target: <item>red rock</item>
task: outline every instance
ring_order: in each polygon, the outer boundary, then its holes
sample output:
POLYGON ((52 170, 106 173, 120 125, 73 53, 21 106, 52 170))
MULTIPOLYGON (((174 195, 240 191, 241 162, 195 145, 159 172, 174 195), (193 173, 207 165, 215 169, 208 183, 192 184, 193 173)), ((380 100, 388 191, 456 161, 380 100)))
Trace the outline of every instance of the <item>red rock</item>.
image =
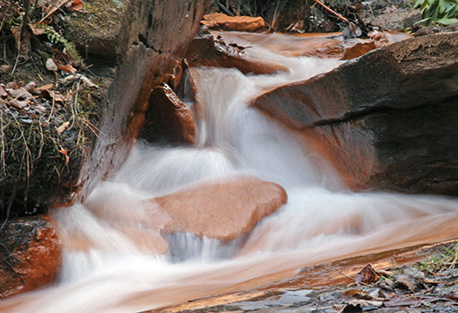
POLYGON ((166 84, 154 88, 150 97, 148 110, 146 114, 146 122, 142 137, 152 142, 158 139, 168 139, 174 142, 188 143, 192 144, 195 143, 197 127, 190 110, 178 97, 172 89, 166 84))
POLYGON ((55 281, 57 277, 61 264, 61 251, 60 242, 55 230, 50 222, 48 217, 37 216, 35 217, 18 219, 8 222, 0 232, 1 243, 0 246, 0 279, 0 298, 3 298, 35 289, 46 285, 55 281))
POLYGON ((242 31, 253 32, 261 29, 265 27, 265 23, 262 17, 258 17, 238 16, 232 17, 222 13, 211 13, 205 15, 201 23, 206 26, 213 29, 219 29, 231 31, 242 31))
POLYGON ((235 239, 250 232, 253 227, 264 217, 273 213, 287 201, 287 195, 283 188, 276 184, 249 177, 238 177, 229 180, 203 183, 190 187, 178 192, 155 199, 162 209, 170 215, 171 220, 165 224, 164 230, 168 232, 191 232, 197 235, 227 241, 235 239))
POLYGON ((215 67, 232 68, 236 68, 245 74, 273 74, 280 71, 288 71, 288 68, 281 65, 248 57, 240 50, 236 47, 228 46, 221 40, 214 40, 213 35, 203 35, 205 36, 196 37, 191 44, 188 51, 187 56, 190 66, 194 67, 201 66, 215 67))

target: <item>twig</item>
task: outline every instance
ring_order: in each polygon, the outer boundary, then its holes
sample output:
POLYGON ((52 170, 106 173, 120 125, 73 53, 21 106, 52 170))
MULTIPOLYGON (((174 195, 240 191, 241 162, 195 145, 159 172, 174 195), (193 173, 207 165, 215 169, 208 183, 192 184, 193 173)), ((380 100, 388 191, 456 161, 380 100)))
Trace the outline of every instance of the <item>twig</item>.
POLYGON ((218 1, 217 3, 220 8, 228 15, 233 17, 234 15, 233 13, 228 10, 225 6, 218 1))
POLYGON ((313 0, 317 3, 330 12, 336 16, 341 19, 348 24, 350 23, 347 19, 327 6, 320 1, 318 0, 313 0))
POLYGON ((70 1, 68 0, 66 0, 62 2, 57 6, 56 6, 48 12, 48 14, 39 21, 38 24, 42 23, 45 20, 50 16, 53 14, 64 5, 70 1))

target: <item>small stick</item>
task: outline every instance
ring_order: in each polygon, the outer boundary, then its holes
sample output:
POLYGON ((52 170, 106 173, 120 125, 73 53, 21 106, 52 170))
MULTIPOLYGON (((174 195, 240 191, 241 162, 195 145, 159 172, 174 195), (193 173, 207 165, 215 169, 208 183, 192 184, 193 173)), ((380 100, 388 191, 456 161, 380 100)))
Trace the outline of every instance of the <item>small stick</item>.
POLYGON ((58 10, 64 5, 69 2, 69 0, 65 0, 58 5, 54 5, 54 8, 50 10, 48 14, 39 21, 38 24, 40 24, 50 16, 56 12, 58 10))
POLYGON ((347 19, 327 6, 320 1, 318 0, 313 0, 317 3, 330 12, 336 16, 341 19, 348 24, 350 23, 347 19))

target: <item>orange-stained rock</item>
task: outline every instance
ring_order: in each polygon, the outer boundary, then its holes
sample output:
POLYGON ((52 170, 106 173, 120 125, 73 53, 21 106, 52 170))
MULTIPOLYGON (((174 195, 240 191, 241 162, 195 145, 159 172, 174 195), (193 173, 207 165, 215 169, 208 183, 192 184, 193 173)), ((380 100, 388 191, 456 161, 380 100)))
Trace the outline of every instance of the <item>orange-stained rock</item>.
POLYGON ((53 226, 47 217, 40 216, 23 218, 7 222, 5 226, 0 232, 0 299, 13 295, 32 290, 55 281, 61 265, 61 248, 59 239, 53 226))
POLYGON ((253 227, 264 217, 273 213, 287 201, 287 195, 284 189, 276 184, 249 177, 238 177, 223 181, 202 183, 172 194, 155 199, 162 209, 170 215, 171 219, 163 228, 168 232, 191 232, 197 235, 227 241, 235 239, 250 232, 253 227))
POLYGON ((149 107, 146 114, 146 123, 141 137, 153 142, 157 140, 169 140, 175 142, 194 144, 196 139, 197 127, 190 109, 179 98, 171 88, 167 84, 163 84, 154 88, 151 94, 149 102, 149 107))
POLYGON ((218 13, 214 12, 216 13, 205 14, 201 23, 206 26, 213 29, 219 29, 231 31, 242 31, 253 32, 261 29, 265 27, 265 23, 262 17, 258 17, 238 16, 232 17, 222 13, 218 13))
POLYGON ((235 46, 228 45, 222 40, 214 40, 212 35, 208 34, 208 35, 199 36, 194 39, 190 46, 187 54, 187 58, 191 67, 204 66, 213 67, 236 68, 245 74, 273 74, 282 71, 288 71, 288 68, 281 65, 252 58, 245 55, 242 50, 235 46))

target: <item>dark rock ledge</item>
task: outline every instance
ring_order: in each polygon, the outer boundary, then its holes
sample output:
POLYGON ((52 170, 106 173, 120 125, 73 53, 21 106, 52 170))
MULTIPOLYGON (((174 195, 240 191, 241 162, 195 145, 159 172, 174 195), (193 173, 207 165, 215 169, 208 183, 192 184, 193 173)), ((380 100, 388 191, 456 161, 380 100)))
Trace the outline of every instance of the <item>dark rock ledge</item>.
POLYGON ((254 105, 291 128, 301 130, 323 149, 324 153, 344 175, 349 185, 356 189, 378 189, 412 193, 426 193, 458 195, 458 130, 456 126, 458 122, 458 32, 452 32, 425 36, 396 43, 369 53, 359 58, 348 62, 331 72, 317 76, 307 81, 281 87, 256 99, 254 105))

